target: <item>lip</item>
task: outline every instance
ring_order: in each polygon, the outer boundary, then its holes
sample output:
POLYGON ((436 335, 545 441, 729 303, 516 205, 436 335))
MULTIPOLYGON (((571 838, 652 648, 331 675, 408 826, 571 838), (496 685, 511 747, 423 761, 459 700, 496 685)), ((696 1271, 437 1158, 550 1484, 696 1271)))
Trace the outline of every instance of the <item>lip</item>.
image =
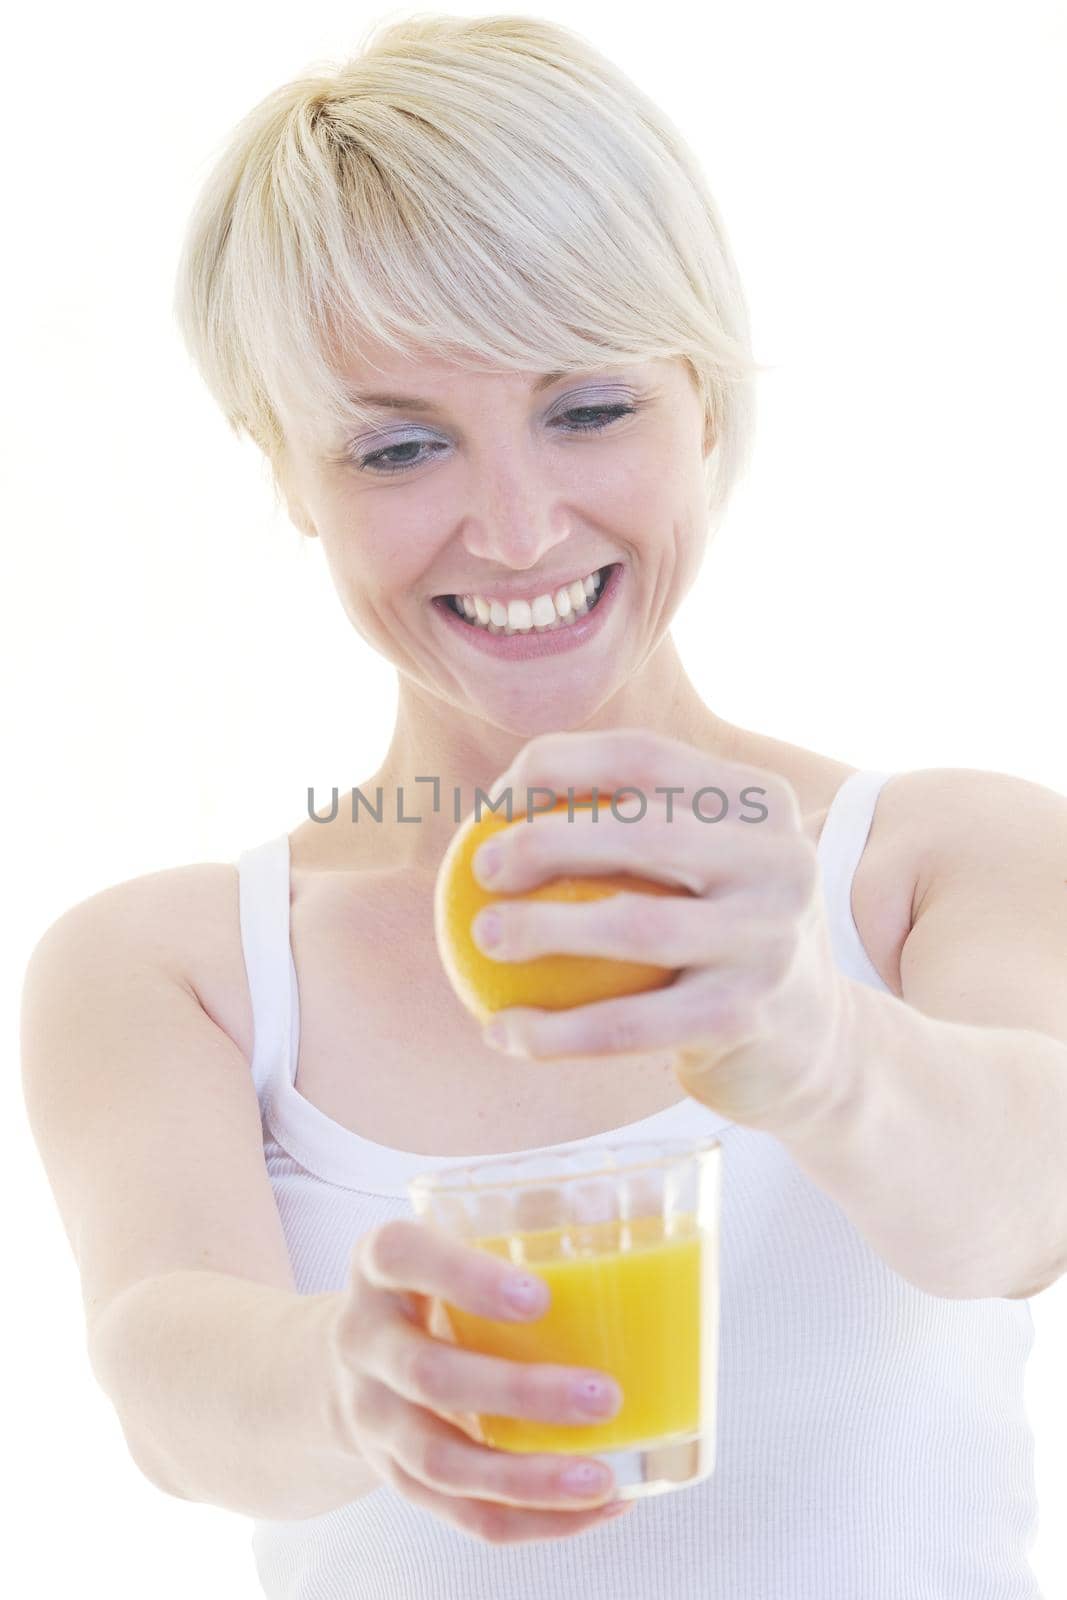
POLYGON ((431 607, 445 625, 460 633, 471 646, 500 659, 525 660, 567 652, 588 641, 603 627, 614 610, 623 577, 623 563, 615 563, 610 566, 607 578, 602 584, 600 597, 594 609, 585 616, 571 624, 545 632, 533 629, 508 635, 490 633, 484 628, 471 625, 453 611, 444 598, 438 597, 431 600, 431 607))

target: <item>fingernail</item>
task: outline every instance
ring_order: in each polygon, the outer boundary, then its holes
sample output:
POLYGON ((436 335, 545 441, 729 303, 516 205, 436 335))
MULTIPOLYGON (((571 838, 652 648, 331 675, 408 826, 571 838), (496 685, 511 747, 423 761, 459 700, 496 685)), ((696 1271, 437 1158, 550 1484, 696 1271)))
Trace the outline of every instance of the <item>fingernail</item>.
POLYGON ((603 1492, 608 1486, 610 1480, 606 1469, 594 1463, 581 1463, 567 1468, 561 1475, 560 1481, 566 1492, 584 1496, 590 1496, 603 1492))
POLYGON ((573 1401, 583 1410, 601 1416, 614 1412, 617 1407, 619 1392, 616 1386, 598 1379, 586 1379, 578 1382, 572 1391, 573 1401))
POLYGON ((474 930, 476 941, 480 946, 491 949, 498 945, 500 940, 501 921, 499 912, 495 910, 484 911, 475 919, 474 930))
POLYGON ((548 1296, 546 1286, 542 1280, 534 1276, 519 1275, 506 1279, 500 1289, 507 1305, 513 1310, 525 1315, 535 1311, 544 1311, 547 1307, 548 1296))
POLYGON ((480 848, 474 858, 474 868, 476 876, 480 879, 488 879, 494 876, 502 863, 502 854, 500 848, 492 843, 480 848))

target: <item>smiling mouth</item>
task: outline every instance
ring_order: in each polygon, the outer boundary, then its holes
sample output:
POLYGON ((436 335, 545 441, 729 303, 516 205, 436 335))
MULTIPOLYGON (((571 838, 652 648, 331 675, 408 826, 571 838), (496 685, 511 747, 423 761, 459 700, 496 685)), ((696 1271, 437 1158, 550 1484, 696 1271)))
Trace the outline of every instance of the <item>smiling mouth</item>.
POLYGON ((447 606, 468 625, 485 632, 507 636, 519 633, 548 633, 569 627, 596 608, 615 563, 611 563, 551 593, 538 596, 533 602, 521 601, 490 601, 474 594, 437 596, 437 603, 447 606))

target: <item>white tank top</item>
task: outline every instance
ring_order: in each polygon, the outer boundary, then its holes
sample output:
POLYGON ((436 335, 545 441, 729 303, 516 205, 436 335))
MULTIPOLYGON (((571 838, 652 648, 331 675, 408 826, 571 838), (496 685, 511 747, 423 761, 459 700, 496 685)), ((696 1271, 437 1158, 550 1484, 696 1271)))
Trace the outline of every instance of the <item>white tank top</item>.
MULTIPOLYGON (((269 1600, 649 1600, 1042 1600, 1027 1554, 1038 1527, 1033 1441, 1024 1409, 1024 1372, 1035 1334, 1028 1302, 1004 1299, 954 1300, 924 1294, 894 1272, 774 1137, 732 1123, 690 1098, 596 1138, 715 1134, 722 1141, 721 1306, 716 1467, 705 1482, 642 1501, 621 1520, 563 1540, 492 1546, 418 1508, 387 1483, 353 1502, 311 1519, 255 1521, 251 1541, 260 1581, 269 1600)), ((285 833, 239 856, 240 926, 255 1023, 252 1071, 262 1112, 265 1158, 299 1290, 309 1294, 341 1289, 356 1237, 390 1218, 413 1215, 404 1182, 418 1172, 463 1159, 406 1152, 369 1141, 334 1122, 296 1091, 300 1004, 289 936, 289 843, 285 833)), ((886 990, 864 949, 851 910, 851 887, 886 773, 859 771, 838 788, 817 847, 835 960, 847 977, 886 990)))

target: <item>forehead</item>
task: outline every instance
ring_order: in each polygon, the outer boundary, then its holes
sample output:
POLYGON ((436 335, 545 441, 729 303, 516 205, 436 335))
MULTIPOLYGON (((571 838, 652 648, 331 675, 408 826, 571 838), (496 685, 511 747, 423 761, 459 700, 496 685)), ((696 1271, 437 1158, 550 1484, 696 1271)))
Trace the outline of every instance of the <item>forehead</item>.
MULTIPOLYGON (((346 358, 336 369, 343 377, 346 390, 361 394, 390 390, 417 393, 439 392, 442 396, 467 386, 492 385, 536 392, 575 372, 575 368, 558 368, 549 357, 536 368, 520 369, 493 367, 482 358, 472 356, 470 360, 450 360, 430 351, 404 355, 390 349, 371 359, 364 353, 346 358)), ((581 371, 610 371, 614 369, 658 369, 665 373, 678 362, 644 360, 634 357, 608 360, 600 366, 590 362, 581 371)))
MULTIPOLYGON (((443 389, 477 378, 512 379, 527 387, 533 380, 558 368, 558 360, 548 351, 543 360, 523 369, 494 366, 491 357, 480 351, 463 352, 454 358, 444 355, 439 346, 431 344, 413 345, 406 353, 362 330, 357 338, 347 339, 342 335, 330 338, 327 345, 331 364, 347 383, 359 388, 373 388, 405 384, 413 387, 418 381, 443 389)), ((606 359, 605 366, 650 367, 664 370, 685 364, 680 359, 652 359, 626 355, 606 359)), ((592 371, 593 357, 587 369, 592 371)))

